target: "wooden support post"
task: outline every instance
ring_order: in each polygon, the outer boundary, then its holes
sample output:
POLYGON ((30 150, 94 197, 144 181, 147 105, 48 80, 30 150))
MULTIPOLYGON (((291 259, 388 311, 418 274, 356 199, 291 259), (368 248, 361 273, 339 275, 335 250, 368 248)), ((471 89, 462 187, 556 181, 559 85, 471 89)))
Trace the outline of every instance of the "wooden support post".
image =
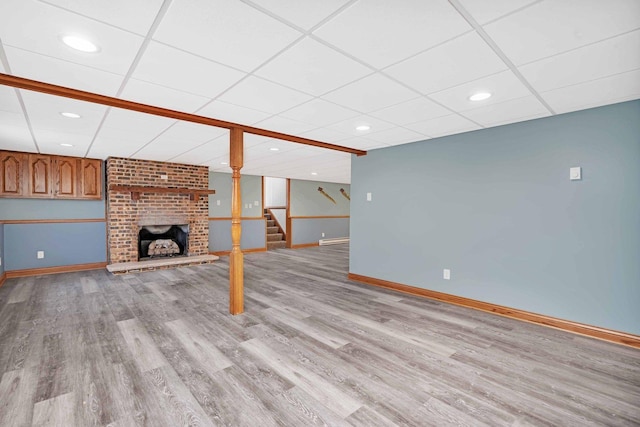
POLYGON ((240 180, 241 178, 240 170, 243 166, 243 131, 239 128, 232 128, 230 131, 230 165, 232 169, 232 213, 231 228, 232 248, 229 259, 230 277, 230 313, 233 315, 243 313, 244 309, 243 299, 244 295, 243 288, 243 255, 240 247, 241 235, 241 215, 242 211, 241 188, 240 180))

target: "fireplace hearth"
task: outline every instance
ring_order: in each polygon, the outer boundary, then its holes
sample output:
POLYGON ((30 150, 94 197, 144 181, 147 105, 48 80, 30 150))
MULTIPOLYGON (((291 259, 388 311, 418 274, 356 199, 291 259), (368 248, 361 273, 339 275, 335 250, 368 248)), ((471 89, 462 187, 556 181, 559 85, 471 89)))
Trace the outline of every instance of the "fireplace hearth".
POLYGON ((141 227, 138 234, 138 259, 141 260, 164 257, 183 256, 188 255, 189 224, 172 224, 170 225, 149 225, 141 227))

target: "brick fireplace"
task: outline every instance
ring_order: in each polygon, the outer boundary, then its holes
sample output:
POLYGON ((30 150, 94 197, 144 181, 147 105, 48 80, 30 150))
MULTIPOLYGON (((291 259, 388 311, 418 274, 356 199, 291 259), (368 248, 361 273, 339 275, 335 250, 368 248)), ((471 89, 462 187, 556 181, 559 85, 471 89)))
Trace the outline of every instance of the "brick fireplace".
POLYGON ((140 260, 140 250, 139 235, 149 226, 177 226, 188 229, 188 244, 184 256, 208 255, 208 195, 195 196, 190 192, 175 189, 194 190, 208 190, 208 167, 173 163, 111 157, 106 161, 108 250, 109 264, 136 262, 140 260), (149 191, 126 191, 130 187, 148 187, 149 191))

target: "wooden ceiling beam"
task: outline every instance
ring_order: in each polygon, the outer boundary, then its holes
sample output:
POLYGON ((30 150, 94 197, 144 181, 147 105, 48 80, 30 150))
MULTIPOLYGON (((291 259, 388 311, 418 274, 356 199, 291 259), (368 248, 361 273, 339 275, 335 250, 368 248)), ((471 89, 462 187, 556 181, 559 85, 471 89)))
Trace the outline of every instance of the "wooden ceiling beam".
POLYGON ((0 73, 0 84, 7 86, 88 102, 159 116, 226 129, 239 129, 247 133, 278 139, 311 146, 354 154, 359 156, 366 155, 366 151, 291 135, 226 121, 135 102, 52 84, 6 74, 0 73))

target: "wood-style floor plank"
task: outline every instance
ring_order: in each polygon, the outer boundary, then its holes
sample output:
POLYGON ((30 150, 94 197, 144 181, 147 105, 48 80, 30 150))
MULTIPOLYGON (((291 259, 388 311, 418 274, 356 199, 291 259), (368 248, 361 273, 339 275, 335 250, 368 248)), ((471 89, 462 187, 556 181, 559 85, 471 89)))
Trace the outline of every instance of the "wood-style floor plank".
POLYGON ((225 257, 213 264, 115 276, 103 270, 10 279, 0 289, 0 425, 129 426, 223 425, 244 426, 440 426, 444 425, 493 426, 640 426, 640 351, 490 314, 348 281, 348 244, 296 250, 281 250, 245 255, 245 314, 231 317, 228 313, 228 261, 225 257))

